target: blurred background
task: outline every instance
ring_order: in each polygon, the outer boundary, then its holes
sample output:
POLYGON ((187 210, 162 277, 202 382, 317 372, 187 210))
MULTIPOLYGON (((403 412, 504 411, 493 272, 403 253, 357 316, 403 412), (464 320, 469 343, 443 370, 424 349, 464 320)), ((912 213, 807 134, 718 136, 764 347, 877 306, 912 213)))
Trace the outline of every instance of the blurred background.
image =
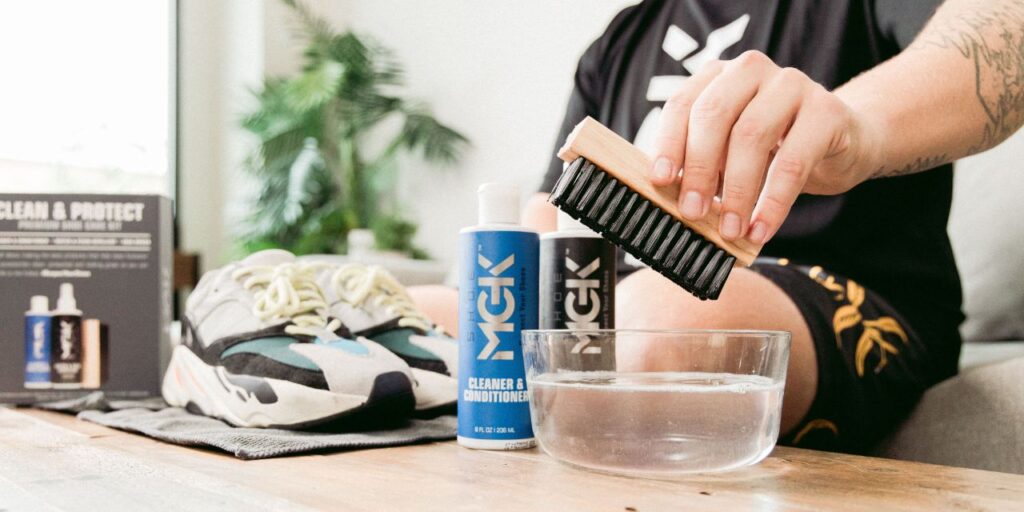
MULTIPOLYGON (((475 221, 475 189, 484 181, 503 180, 518 182, 524 194, 534 191, 548 162, 579 55, 617 11, 631 1, 588 2, 581 0, 562 2, 530 1, 483 6, 472 1, 410 2, 391 0, 368 2, 323 0, 304 2, 309 14, 328 24, 339 35, 353 30, 366 44, 375 44, 390 52, 391 62, 404 71, 403 86, 389 92, 411 104, 418 103, 439 121, 468 139, 455 161, 446 163, 423 158, 421 151, 401 152, 389 172, 397 175, 380 189, 386 208, 417 227, 413 242, 421 254, 446 264, 454 263, 456 231, 475 221)), ((309 27, 301 12, 278 0, 209 2, 182 0, 179 7, 181 222, 183 247, 201 252, 211 265, 232 256, 232 244, 250 211, 244 195, 258 194, 259 185, 243 165, 260 138, 240 127, 240 120, 256 106, 250 90, 261 85, 266 77, 297 77, 309 62, 303 54, 310 46, 309 27)), ((388 144, 401 115, 391 115, 376 132, 360 138, 366 156, 388 144)), ((345 249, 311 243, 313 253, 345 249)), ((307 252, 296 237, 287 238, 299 252, 307 252)))
MULTIPOLYGON (((176 200, 178 251, 193 258, 192 275, 261 248, 279 246, 301 253, 384 252, 404 282, 440 282, 455 264, 456 231, 475 222, 475 189, 485 181, 509 181, 519 184, 523 198, 535 191, 552 154, 578 57, 618 11, 634 0, 527 0, 483 4, 469 0, 409 1, 307 0, 299 4, 282 0, 90 0, 42 0, 0 3, 0 192, 86 192, 163 194, 176 200)), ((998 148, 958 163, 950 230, 965 289, 966 332, 1013 336, 1005 318, 1024 309, 1024 293, 982 293, 986 290, 1024 290, 1024 276, 1008 254, 1024 254, 1024 216, 1004 214, 1016 205, 1024 177, 1020 158, 1024 137, 1019 133, 998 148)))
POLYGON ((267 245, 284 245, 299 252, 345 252, 345 230, 354 227, 376 228, 383 247, 448 265, 454 261, 458 228, 475 222, 475 187, 488 180, 515 181, 525 196, 537 188, 555 142, 579 55, 619 9, 633 1, 530 1, 484 5, 467 0, 425 2, 308 0, 297 7, 277 0, 63 0, 0 3, 0 179, 6 192, 155 192, 176 199, 180 249, 200 255, 205 270, 267 245), (331 135, 359 147, 364 194, 339 193, 351 181, 352 167, 323 160, 320 150, 331 135), (345 112, 370 118, 366 127, 340 126, 338 134, 324 134, 322 112, 368 101, 401 98, 401 108, 385 104, 345 112), (316 30, 327 27, 339 41, 354 31, 366 54, 342 49, 334 57, 309 57, 332 44, 317 41, 316 30), (374 99, 345 81, 377 80, 374 99), (363 198, 363 212, 330 215, 363 198), (377 70, 359 71, 354 63, 368 57, 377 70), (379 163, 378 155, 399 140, 401 147, 379 163), (438 124, 424 126, 417 116, 424 113, 438 124), (397 80, 372 74, 402 71, 397 80))

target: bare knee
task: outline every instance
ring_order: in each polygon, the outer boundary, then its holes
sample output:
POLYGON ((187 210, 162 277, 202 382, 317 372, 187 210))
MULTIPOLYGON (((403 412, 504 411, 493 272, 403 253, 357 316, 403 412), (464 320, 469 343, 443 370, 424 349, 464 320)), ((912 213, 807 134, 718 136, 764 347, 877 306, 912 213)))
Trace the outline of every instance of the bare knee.
MULTIPOLYGON (((784 292, 764 277, 747 269, 738 268, 733 270, 718 301, 701 301, 651 269, 639 271, 624 280, 616 289, 616 324, 618 328, 641 329, 740 329, 789 331, 793 333, 782 422, 784 432, 794 427, 803 417, 809 408, 817 386, 818 371, 811 334, 799 310, 784 292)), ((642 371, 657 371, 672 369, 682 355, 673 353, 671 347, 656 343, 638 343, 616 355, 621 368, 631 368, 642 371)))
POLYGON ((453 336, 457 336, 458 322, 457 314, 458 298, 458 293, 456 289, 438 285, 408 286, 407 291, 421 311, 436 324, 453 336))
POLYGON ((764 278, 746 269, 734 269, 718 301, 701 301, 653 270, 647 269, 639 271, 625 279, 616 289, 616 325, 621 328, 647 329, 713 328, 718 329, 766 329, 765 320, 771 320, 774 315, 764 314, 780 301, 789 302, 787 298, 764 278))

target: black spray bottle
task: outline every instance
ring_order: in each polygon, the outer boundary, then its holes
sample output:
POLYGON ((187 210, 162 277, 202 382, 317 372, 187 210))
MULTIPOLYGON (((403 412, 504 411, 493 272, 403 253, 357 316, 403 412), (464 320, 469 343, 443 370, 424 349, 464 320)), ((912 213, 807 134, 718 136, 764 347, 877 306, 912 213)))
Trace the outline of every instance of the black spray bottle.
MULTIPOLYGON (((540 329, 590 330, 614 328, 616 261, 615 247, 599 235, 563 212, 558 212, 558 231, 542 234, 540 248, 540 329)), ((581 337, 579 342, 570 348, 573 355, 580 354, 576 360, 585 361, 593 359, 595 364, 608 358, 614 359, 614 353, 587 337, 581 337)))
POLYGON ((52 312, 51 337, 51 372, 52 388, 57 389, 80 389, 82 385, 82 345, 81 332, 82 312, 77 309, 73 285, 69 283, 62 283, 56 309, 52 312))

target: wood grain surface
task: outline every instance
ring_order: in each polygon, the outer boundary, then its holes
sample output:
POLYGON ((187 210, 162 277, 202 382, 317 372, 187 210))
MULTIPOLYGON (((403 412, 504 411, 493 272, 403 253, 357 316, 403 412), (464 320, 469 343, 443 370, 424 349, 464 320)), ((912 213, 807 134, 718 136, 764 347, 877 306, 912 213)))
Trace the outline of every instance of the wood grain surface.
POLYGON ((73 510, 325 510, 388 511, 392 510, 639 511, 681 510, 850 511, 1024 510, 1024 476, 778 447, 762 464, 739 471, 669 480, 650 480, 598 474, 563 465, 535 450, 512 452, 473 451, 459 447, 454 442, 243 462, 223 453, 175 446, 77 420, 73 416, 43 411, 0 409, 0 511, 73 510))

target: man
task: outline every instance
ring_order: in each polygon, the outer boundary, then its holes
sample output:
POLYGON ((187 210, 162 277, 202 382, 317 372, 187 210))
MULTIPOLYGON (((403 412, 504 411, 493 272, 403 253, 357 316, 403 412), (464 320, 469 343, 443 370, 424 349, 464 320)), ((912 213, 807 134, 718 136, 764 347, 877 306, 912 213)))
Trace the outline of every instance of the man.
MULTIPOLYGON (((867 450, 903 418, 927 387, 957 373, 961 290, 945 227, 952 193, 951 161, 993 147, 1014 132, 1024 120, 1024 2, 1017 0, 788 0, 651 0, 623 10, 582 57, 558 145, 577 122, 588 114, 649 151, 654 160, 649 179, 656 184, 678 186, 682 216, 701 219, 719 195, 723 214, 719 230, 725 238, 764 242, 763 259, 748 269, 734 269, 718 301, 700 302, 655 272, 625 262, 617 294, 617 326, 624 328, 685 328, 778 329, 792 332, 793 340, 783 414, 783 443, 855 452, 867 450)), ((528 203, 525 222, 542 230, 553 230, 555 214, 542 192, 528 203)), ((631 356, 640 362, 672 356, 647 346, 631 356)), ((561 161, 553 160, 541 190, 548 193, 561 170, 561 161)), ((443 324, 445 313, 432 308, 443 324)))

